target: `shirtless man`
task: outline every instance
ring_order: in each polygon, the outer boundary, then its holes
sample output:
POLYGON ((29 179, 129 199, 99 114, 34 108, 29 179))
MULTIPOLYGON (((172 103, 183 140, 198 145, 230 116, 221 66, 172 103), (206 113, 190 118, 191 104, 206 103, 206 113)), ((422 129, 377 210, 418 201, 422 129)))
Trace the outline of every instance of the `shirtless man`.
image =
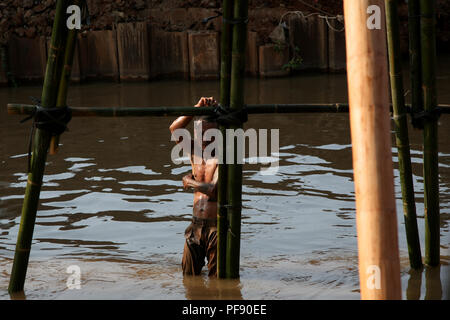
MULTIPOLYGON (((196 139, 196 135, 201 133, 194 132, 194 139, 191 143, 191 151, 190 158, 192 169, 192 173, 183 177, 183 185, 185 189, 193 188, 194 192, 193 217, 192 222, 185 231, 185 242, 182 263, 183 275, 199 275, 205 263, 205 256, 208 260, 208 264, 209 276, 216 276, 217 266, 216 260, 217 244, 217 191, 218 171, 217 158, 205 159, 196 159, 197 156, 193 153, 195 143, 202 141, 202 151, 209 143, 196 139)), ((184 128, 191 122, 193 116, 181 116, 174 121, 170 127, 171 134, 177 129, 184 128)), ((203 117, 199 120, 195 121, 202 121, 202 136, 205 131, 212 128, 217 128, 217 123, 208 119, 207 117, 203 117)), ((216 101, 212 97, 208 98, 202 97, 195 107, 207 107, 216 105, 216 101)))

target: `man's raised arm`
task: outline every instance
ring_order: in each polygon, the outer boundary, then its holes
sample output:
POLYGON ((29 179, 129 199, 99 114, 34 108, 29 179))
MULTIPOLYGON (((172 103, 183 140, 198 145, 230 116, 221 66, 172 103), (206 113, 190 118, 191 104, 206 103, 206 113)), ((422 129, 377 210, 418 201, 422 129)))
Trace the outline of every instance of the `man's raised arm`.
MULTIPOLYGON (((171 131, 172 135, 174 131, 181 128, 185 128, 190 122, 192 120, 193 116, 180 116, 170 125, 169 130, 171 131)), ((211 98, 202 97, 194 107, 202 107, 209 106, 215 104, 215 102, 214 98, 210 97, 211 98)), ((177 143, 179 142, 178 140, 177 143)))

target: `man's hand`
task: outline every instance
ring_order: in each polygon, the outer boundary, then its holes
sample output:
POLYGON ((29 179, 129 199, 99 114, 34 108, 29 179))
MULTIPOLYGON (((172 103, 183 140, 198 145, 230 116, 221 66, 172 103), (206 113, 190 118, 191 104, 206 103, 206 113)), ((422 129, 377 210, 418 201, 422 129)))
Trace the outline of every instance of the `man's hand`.
POLYGON ((189 188, 189 184, 193 179, 193 175, 191 174, 187 174, 189 175, 184 176, 182 180, 183 181, 183 185, 184 189, 188 189, 189 188))
POLYGON ((202 97, 194 107, 205 107, 217 105, 217 101, 212 97, 202 97))

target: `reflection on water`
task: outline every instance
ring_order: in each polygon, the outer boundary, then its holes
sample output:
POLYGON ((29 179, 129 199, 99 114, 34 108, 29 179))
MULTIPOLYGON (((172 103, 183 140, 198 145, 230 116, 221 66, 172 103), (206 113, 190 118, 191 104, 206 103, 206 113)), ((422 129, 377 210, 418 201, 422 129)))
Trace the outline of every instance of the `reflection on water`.
POLYGON ((213 278, 207 278, 200 276, 187 276, 183 278, 183 284, 185 288, 186 294, 185 299, 200 300, 217 299, 226 300, 224 299, 242 300, 241 285, 239 280, 220 280, 213 278))
MULTIPOLYGON (((173 118, 74 118, 61 139, 62 147, 57 155, 48 157, 26 283, 26 298, 35 299, 291 299, 359 299, 359 287, 351 149, 348 114, 300 114, 296 115, 253 115, 245 127, 252 128, 280 129, 280 167, 276 175, 266 176, 261 174, 259 165, 245 165, 243 175, 243 207, 241 254, 241 280, 219 281, 205 276, 183 278, 180 265, 184 239, 183 234, 192 213, 192 194, 182 189, 181 179, 191 168, 186 165, 174 165, 170 159, 172 144, 168 127, 173 118), (81 267, 82 290, 67 290, 67 270, 71 264, 81 267)), ((8 116, 2 106, 0 113, 0 298, 8 299, 7 289, 20 219, 20 214, 26 182, 28 125, 19 124, 20 117, 8 116)), ((441 268, 427 268, 422 272, 410 270, 404 229, 396 147, 393 151, 403 295, 404 299, 449 299, 450 281, 449 227, 450 207, 450 146, 446 139, 450 134, 449 116, 442 116, 439 125, 441 225, 441 268)), ((124 106, 191 105, 201 96, 218 96, 218 83, 166 81, 134 84, 91 84, 71 87, 69 104, 75 106, 124 106)), ((246 81, 247 103, 346 102, 346 87, 344 75, 307 75, 296 78, 246 81)), ((412 162, 422 249, 424 242, 422 155, 422 132, 411 129, 412 162)), ((0 90, 0 106, 10 102, 26 102, 29 95, 39 96, 40 87, 0 90)), ((440 96, 442 102, 449 103, 450 76, 440 75, 440 96)))

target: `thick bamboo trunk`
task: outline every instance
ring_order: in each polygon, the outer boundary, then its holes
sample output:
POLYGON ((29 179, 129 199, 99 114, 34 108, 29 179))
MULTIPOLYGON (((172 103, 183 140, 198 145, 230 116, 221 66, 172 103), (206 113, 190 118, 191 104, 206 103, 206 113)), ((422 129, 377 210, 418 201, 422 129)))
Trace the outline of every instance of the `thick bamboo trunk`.
MULTIPOLYGON (((439 181, 438 152, 438 129, 437 116, 433 120, 432 117, 424 121, 424 192, 425 214, 425 263, 431 266, 437 266, 440 262, 440 238, 439 181)), ((436 26, 436 1, 432 0, 420 0, 421 20, 421 42, 422 64, 422 83, 424 102, 424 111, 432 114, 437 105, 436 74, 436 36, 435 32, 436 26)))
MULTIPOLYGON (((217 226, 217 234, 218 238, 217 245, 217 274, 218 278, 226 278, 226 252, 228 225, 227 216, 227 210, 225 206, 227 203, 227 165, 225 163, 219 164, 218 199, 217 226)), ((231 69, 231 45, 232 31, 231 24, 225 22, 232 19, 233 15, 233 0, 223 0, 223 15, 221 47, 221 66, 220 103, 225 107, 229 107, 230 101, 231 69)), ((226 128, 225 126, 220 126, 221 133, 224 138, 223 145, 226 146, 225 132, 226 128)), ((222 149, 222 159, 226 158, 225 148, 222 149)))
MULTIPOLYGON (((237 164, 237 148, 234 142, 234 163, 228 166, 228 221, 229 225, 227 239, 226 270, 226 278, 239 278, 240 248, 241 218, 242 192, 242 164, 237 164)), ((232 63, 231 80, 230 103, 230 110, 237 111, 244 107, 244 84, 245 62, 245 53, 247 32, 248 0, 234 0, 234 18, 236 23, 233 28, 232 49, 232 63)), ((243 127, 242 126, 232 126, 231 129, 237 129, 243 127)))
MULTIPOLYGON (((23 206, 19 231, 14 259, 8 291, 12 294, 23 290, 27 269, 38 205, 40 192, 47 154, 51 136, 48 132, 37 129, 36 131, 31 162, 31 171, 28 175, 28 179, 23 206)), ((64 54, 64 38, 66 26, 65 23, 65 13, 69 0, 57 0, 55 19, 52 32, 52 36, 42 94, 42 106, 47 108, 56 106, 57 91, 61 73, 59 69, 59 62, 64 54)))
POLYGON ((396 143, 398 151, 398 163, 399 169, 403 203, 403 209, 408 248, 410 264, 412 268, 417 269, 422 268, 422 261, 420 247, 420 242, 417 223, 414 191, 410 153, 410 146, 408 132, 407 116, 404 99, 400 44, 400 38, 398 16, 398 5, 397 0, 386 0, 386 19, 389 59, 391 91, 396 137, 396 143))
POLYGON ((347 58, 347 66, 352 146, 356 204, 356 213, 361 299, 401 299, 400 268, 398 247, 396 214, 391 147, 386 46, 386 40, 384 14, 384 0, 344 0, 347 58), (367 11, 372 4, 381 10, 381 29, 369 29, 366 24, 370 16, 367 11))

